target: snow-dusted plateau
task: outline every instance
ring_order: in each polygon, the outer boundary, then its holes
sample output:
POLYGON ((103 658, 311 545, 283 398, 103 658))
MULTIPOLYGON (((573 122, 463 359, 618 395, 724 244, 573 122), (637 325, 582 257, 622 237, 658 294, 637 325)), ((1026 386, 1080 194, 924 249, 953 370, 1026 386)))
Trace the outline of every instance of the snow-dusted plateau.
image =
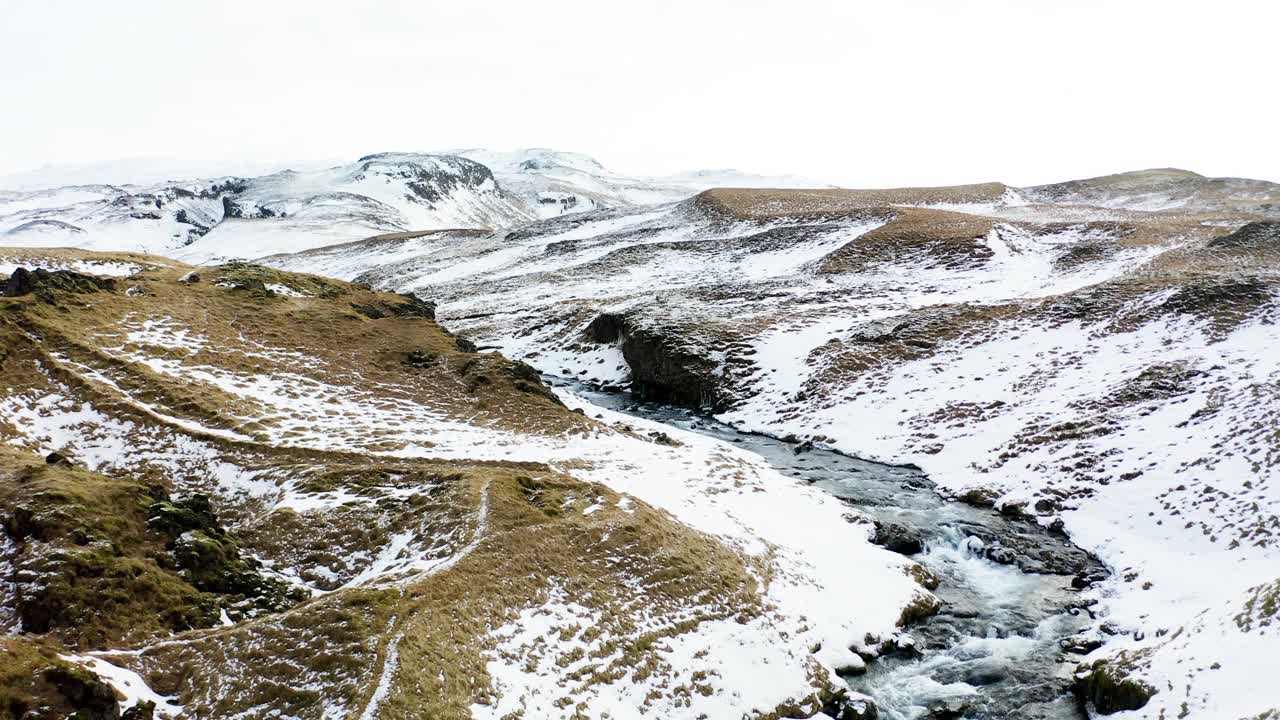
POLYGON ((1238 720, 1280 719, 1280 548, 1280 184, 1157 169, 1021 189, 1000 184, 850 191, 795 178, 714 171, 659 178, 620 176, 581 154, 460 150, 437 154, 379 153, 333 168, 243 177, 0 189, 0 385, 0 714, 20 718, 795 718, 1196 718, 1238 720))

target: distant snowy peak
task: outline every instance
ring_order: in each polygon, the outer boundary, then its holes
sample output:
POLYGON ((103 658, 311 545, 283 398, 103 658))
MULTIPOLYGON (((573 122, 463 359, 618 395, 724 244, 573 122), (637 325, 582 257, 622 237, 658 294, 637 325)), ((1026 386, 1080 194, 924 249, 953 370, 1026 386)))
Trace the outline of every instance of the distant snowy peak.
POLYGON ((360 212, 359 205, 377 216, 378 229, 410 229, 439 220, 441 215, 450 216, 455 223, 482 225, 502 224, 521 217, 521 213, 506 201, 488 168, 465 158, 403 153, 381 153, 360 158, 356 163, 305 173, 286 171, 246 181, 240 190, 226 200, 228 216, 234 218, 284 218, 306 213, 312 206, 336 199, 354 203, 353 211, 360 212))
POLYGON ((242 180, 224 179, 171 184, 153 187, 86 185, 34 191, 0 193, 0 244, 14 246, 77 246, 148 252, 156 252, 194 241, 219 222, 222 216, 222 196, 240 186, 242 180))
POLYGON ((585 154, 552 150, 543 148, 533 148, 504 152, 475 148, 448 151, 444 154, 467 158, 483 164, 495 172, 503 174, 522 173, 534 174, 559 170, 565 170, 604 175, 610 174, 597 160, 585 154))

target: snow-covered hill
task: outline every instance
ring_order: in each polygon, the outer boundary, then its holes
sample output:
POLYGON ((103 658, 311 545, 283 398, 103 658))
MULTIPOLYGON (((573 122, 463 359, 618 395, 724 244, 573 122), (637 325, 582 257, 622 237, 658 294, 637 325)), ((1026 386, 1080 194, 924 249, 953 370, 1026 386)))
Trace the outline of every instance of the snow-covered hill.
POLYGON ((429 228, 500 228, 529 218, 528 214, 505 194, 487 167, 460 157, 398 153, 368 155, 352 165, 308 173, 283 172, 245 182, 243 189, 224 199, 224 219, 197 243, 170 254, 194 262, 220 258, 255 257, 268 253, 302 250, 327 242, 342 242, 384 233, 429 228))
POLYGON ((198 261, 292 251, 379 234, 428 227, 502 227, 531 217, 504 194, 486 167, 459 157, 386 153, 364 157, 352 164, 308 172, 286 171, 256 178, 225 178, 144 187, 103 185, 0 194, 0 244, 15 246, 61 246, 159 253, 198 261))
POLYGON ((1161 169, 1033 188, 986 185, 877 191, 715 190, 683 202, 642 209, 613 209, 553 219, 494 234, 451 233, 323 248, 266 262, 417 292, 437 300, 444 323, 545 371, 606 385, 628 386, 641 396, 712 409, 718 417, 747 429, 814 442, 875 459, 918 464, 953 495, 1064 530, 1113 569, 1110 579, 1080 578, 1097 621, 1078 643, 1089 650, 1080 692, 1105 711, 1142 706, 1130 717, 1262 718, 1280 704, 1266 664, 1280 576, 1280 491, 1280 354, 1280 225, 1275 218, 1280 185, 1161 169))

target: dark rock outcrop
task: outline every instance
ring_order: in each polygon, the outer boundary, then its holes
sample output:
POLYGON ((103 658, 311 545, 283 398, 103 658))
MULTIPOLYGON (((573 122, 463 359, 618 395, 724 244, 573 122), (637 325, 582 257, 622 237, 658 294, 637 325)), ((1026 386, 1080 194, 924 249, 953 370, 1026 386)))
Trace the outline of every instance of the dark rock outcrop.
POLYGON ((415 317, 435 320, 436 304, 432 301, 422 299, 412 293, 403 293, 398 296, 404 300, 398 303, 378 302, 364 304, 352 303, 351 307, 357 312, 371 319, 380 319, 390 317, 415 317))
POLYGON ((155 703, 151 701, 141 701, 122 712, 121 716, 122 720, 154 720, 155 716, 155 703))
POLYGON ((68 457, 61 453, 57 452, 52 452, 47 455, 45 459, 46 464, 51 465, 56 465, 64 467, 70 467, 73 463, 68 457))
POLYGON ((836 720, 878 720, 880 716, 877 706, 868 698, 863 697, 849 698, 847 694, 841 693, 827 700, 822 710, 825 715, 836 720))
POLYGON ((926 717, 938 720, 955 720, 965 716, 970 707, 971 700, 966 697, 953 697, 930 702, 927 707, 929 713, 926 717))
POLYGON ((268 207, 246 204, 237 198, 225 195, 222 199, 224 218, 245 219, 259 219, 277 217, 278 213, 268 207))
POLYGON ((481 189, 488 187, 497 188, 497 182, 489 168, 477 162, 465 158, 452 156, 429 156, 405 157, 398 153, 375 153, 358 159, 360 175, 382 175, 398 179, 403 182, 414 198, 425 204, 433 204, 462 188, 481 189))
POLYGON ((279 581, 266 578, 261 573, 258 561, 243 554, 219 523, 207 496, 198 493, 176 501, 164 499, 151 505, 148 512, 148 527, 170 538, 167 546, 180 573, 198 590, 211 593, 237 595, 252 599, 258 608, 270 610, 282 609, 303 598, 279 581))
POLYGON ((638 399, 717 411, 727 410, 732 399, 723 384, 716 377, 716 364, 705 355, 705 349, 683 340, 673 333, 665 333, 661 329, 637 323, 625 315, 605 313, 596 317, 586 329, 586 340, 597 343, 618 343, 631 373, 631 391, 638 399))
POLYGON ((506 374, 513 382, 513 387, 518 391, 543 397, 558 405, 564 406, 559 397, 548 387, 543 383, 541 375, 531 366, 521 361, 511 361, 506 370, 506 374))
POLYGON ((587 338, 592 342, 599 344, 610 344, 620 342, 624 339, 626 332, 626 324, 622 315, 611 313, 603 313, 594 318, 586 330, 587 338))
POLYGON ((48 271, 42 268, 31 270, 19 267, 12 273, 0 292, 1 297, 18 297, 34 293, 41 299, 47 302, 55 302, 57 293, 80 294, 116 290, 116 283, 114 279, 94 276, 67 270, 48 271))

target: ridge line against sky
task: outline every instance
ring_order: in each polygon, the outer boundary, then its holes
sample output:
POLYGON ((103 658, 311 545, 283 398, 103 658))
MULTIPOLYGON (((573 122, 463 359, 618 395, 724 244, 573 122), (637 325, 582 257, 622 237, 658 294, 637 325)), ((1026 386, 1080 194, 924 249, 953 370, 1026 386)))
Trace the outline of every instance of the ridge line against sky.
POLYGON ((1280 7, 1229 0, 1208 7, 1176 2, 887 2, 652 2, 452 3, 223 2, 213 6, 138 0, 115 4, 69 0, 9 7, 0 30, 0 61, 17 71, 6 77, 6 111, 0 119, 0 177, 48 165, 87 164, 119 158, 164 157, 190 164, 255 163, 266 168, 399 149, 548 147, 591 155, 615 172, 642 176, 727 166, 758 174, 795 174, 852 188, 1000 181, 1023 186, 1153 167, 1180 167, 1207 175, 1280 180, 1280 143, 1275 142, 1272 39, 1280 7))

